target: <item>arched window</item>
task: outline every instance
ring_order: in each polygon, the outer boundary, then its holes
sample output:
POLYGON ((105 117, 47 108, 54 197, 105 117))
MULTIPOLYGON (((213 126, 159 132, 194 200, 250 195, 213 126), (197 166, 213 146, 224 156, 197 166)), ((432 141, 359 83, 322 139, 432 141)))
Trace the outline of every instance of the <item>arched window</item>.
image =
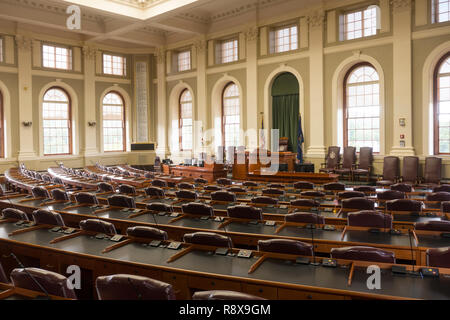
POLYGON ((381 112, 379 75, 373 66, 367 63, 362 63, 354 66, 349 70, 344 80, 344 146, 355 146, 359 152, 360 147, 373 147, 373 152, 380 153, 380 120, 381 112))
POLYGON ((0 158, 4 158, 5 156, 5 147, 4 149, 5 143, 4 122, 3 102, 3 97, 1 91, 0 92, 0 158))
POLYGON ((435 70, 434 89, 434 154, 450 154, 450 51, 440 60, 435 70))
POLYGON ((191 93, 188 89, 184 89, 180 96, 179 107, 179 135, 180 151, 188 151, 192 150, 193 132, 193 108, 192 97, 191 93))
POLYGON ((126 151, 126 138, 125 115, 124 101, 121 95, 116 92, 108 92, 103 99, 102 107, 103 121, 103 150, 106 152, 121 152, 126 151))
POLYGON ((71 118, 71 107, 69 95, 61 88, 57 87, 53 87, 46 91, 43 100, 43 141, 44 155, 64 155, 72 153, 72 141, 71 118))
POLYGON ((240 99, 239 88, 235 83, 231 82, 226 85, 223 92, 222 103, 222 140, 223 146, 227 147, 232 146, 238 146, 240 138, 240 99))

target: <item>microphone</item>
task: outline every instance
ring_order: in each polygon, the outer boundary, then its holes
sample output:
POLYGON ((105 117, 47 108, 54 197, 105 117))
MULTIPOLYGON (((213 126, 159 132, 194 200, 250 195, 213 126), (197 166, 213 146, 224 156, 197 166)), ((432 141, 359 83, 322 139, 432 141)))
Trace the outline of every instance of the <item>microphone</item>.
POLYGON ((128 277, 128 282, 135 292, 136 292, 137 300, 142 300, 142 294, 138 291, 137 287, 133 284, 130 277, 128 277))
POLYGON ((312 249, 313 257, 313 261, 312 265, 317 266, 319 265, 316 261, 315 247, 314 236, 314 228, 318 222, 318 215, 316 215, 316 224, 310 226, 311 234, 312 249))
POLYGON ((45 300, 51 300, 51 298, 48 292, 39 282, 27 269, 21 262, 14 253, 12 253, 11 251, 10 256, 14 258, 19 267, 23 269, 24 271, 33 281, 45 295, 45 300))

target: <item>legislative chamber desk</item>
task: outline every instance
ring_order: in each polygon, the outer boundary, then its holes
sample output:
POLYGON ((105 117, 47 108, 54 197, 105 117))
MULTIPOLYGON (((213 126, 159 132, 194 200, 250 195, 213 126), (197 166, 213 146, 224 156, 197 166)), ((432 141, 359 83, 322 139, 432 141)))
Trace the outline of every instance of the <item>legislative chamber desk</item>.
MULTIPOLYGON (((10 222, 5 222, 0 225, 0 253, 4 255, 13 252, 22 257, 31 257, 42 267, 64 274, 68 265, 76 264, 81 267, 84 282, 88 276, 91 283, 100 275, 120 273, 142 275, 170 283, 174 286, 178 299, 189 299, 196 290, 226 289, 254 294, 271 299, 339 299, 362 298, 395 299, 450 299, 450 277, 441 273, 440 278, 419 277, 408 275, 395 275, 388 269, 382 269, 380 290, 368 290, 366 283, 368 276, 364 267, 357 267, 342 263, 336 268, 317 265, 295 263, 296 255, 283 258, 274 258, 270 257, 255 265, 262 253, 254 252, 252 258, 241 258, 236 255, 237 251, 233 249, 232 254, 222 255, 215 254, 213 249, 209 250, 197 249, 180 254, 181 249, 169 249, 166 242, 161 246, 153 247, 146 243, 132 241, 108 252, 103 251, 116 243, 107 238, 100 239, 95 235, 82 235, 54 243, 49 242, 64 235, 62 231, 56 232, 47 227, 14 235, 8 235, 12 232, 24 228, 10 222)), ((78 296, 87 297, 89 293, 94 297, 94 292, 76 292, 78 296)))
MULTIPOLYGON (((316 252, 328 255, 332 248, 359 245, 371 246, 395 252, 397 259, 414 261, 418 264, 426 263, 426 249, 431 248, 437 248, 450 246, 450 239, 442 237, 438 234, 430 235, 417 233, 416 238, 404 230, 399 234, 391 234, 389 229, 376 233, 370 232, 369 228, 362 230, 353 230, 343 225, 336 225, 333 230, 325 230, 320 226, 314 229, 310 228, 305 224, 284 225, 284 221, 277 221, 270 225, 270 220, 258 221, 237 221, 229 220, 225 217, 216 216, 212 218, 201 217, 183 216, 179 213, 174 216, 164 212, 152 214, 143 209, 136 209, 140 212, 124 212, 122 208, 93 209, 89 206, 71 208, 66 203, 58 203, 41 206, 43 200, 33 200, 25 202, 19 202, 24 197, 11 197, 9 200, 0 200, 0 208, 13 207, 20 209, 29 214, 37 208, 55 210, 61 214, 67 226, 78 227, 80 221, 86 219, 99 218, 113 223, 118 231, 124 233, 128 227, 141 225, 154 227, 167 231, 170 239, 181 241, 184 234, 197 231, 214 232, 231 237, 235 245, 247 247, 251 246, 256 247, 258 240, 281 238, 298 240, 310 243, 314 242, 316 252), (226 227, 222 224, 226 222, 226 227)), ((331 211, 326 213, 334 215, 331 211)), ((425 222, 427 217, 423 217, 425 222)))
POLYGON ((274 174, 262 169, 248 172, 246 178, 252 181, 281 182, 285 183, 301 181, 306 181, 311 182, 317 184, 323 184, 333 182, 338 182, 339 174, 314 173, 294 172, 278 172, 274 174))
POLYGON ((180 176, 193 179, 198 178, 206 179, 209 183, 213 182, 219 178, 227 178, 227 170, 225 169, 223 164, 209 164, 205 163, 204 167, 192 166, 185 166, 181 165, 175 166, 170 166, 170 174, 176 176, 180 176))
POLYGON ((0 283, 0 300, 71 300, 71 299, 50 295, 46 296, 44 293, 16 287, 10 284, 0 283))

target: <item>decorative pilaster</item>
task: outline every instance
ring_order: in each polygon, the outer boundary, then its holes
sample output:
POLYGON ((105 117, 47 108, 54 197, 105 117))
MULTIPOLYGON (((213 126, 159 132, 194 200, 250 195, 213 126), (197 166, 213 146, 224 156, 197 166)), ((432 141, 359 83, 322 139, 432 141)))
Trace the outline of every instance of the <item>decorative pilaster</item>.
POLYGON ((210 120, 211 108, 208 108, 207 93, 207 78, 206 74, 207 62, 207 41, 202 38, 195 41, 194 45, 197 55, 196 54, 197 64, 197 99, 196 118, 194 135, 195 139, 194 144, 194 157, 198 157, 199 152, 210 152, 213 150, 208 150, 202 143, 202 136, 209 128, 208 118, 210 120))
MULTIPOLYGON (((97 122, 97 108, 95 86, 96 64, 100 51, 96 48, 89 45, 82 46, 84 65, 84 108, 85 122, 81 127, 84 132, 84 139, 83 144, 80 149, 82 154, 86 156, 97 154, 101 149, 97 144, 97 134, 101 134, 102 124, 97 122), (87 122, 96 123, 96 126, 89 126, 87 122)), ((86 165, 91 163, 85 157, 86 165)))
POLYGON ((168 134, 167 113, 168 111, 166 93, 166 49, 163 47, 158 47, 155 52, 155 54, 157 65, 157 122, 157 147, 156 152, 159 157, 165 158, 169 155, 168 138, 168 134))
MULTIPOLYGON (((249 130, 259 128, 258 118, 257 115, 263 110, 259 110, 258 97, 258 67, 257 63, 258 57, 258 48, 259 28, 256 26, 250 26, 244 33, 246 41, 246 58, 247 62, 246 75, 247 80, 246 105, 246 127, 242 126, 243 130, 249 130)), ((254 131, 254 137, 249 139, 248 149, 252 150, 258 147, 257 143, 261 144, 259 135, 254 131)), ((268 124, 265 125, 269 128, 268 124)), ((251 137, 252 133, 248 136, 251 137)))

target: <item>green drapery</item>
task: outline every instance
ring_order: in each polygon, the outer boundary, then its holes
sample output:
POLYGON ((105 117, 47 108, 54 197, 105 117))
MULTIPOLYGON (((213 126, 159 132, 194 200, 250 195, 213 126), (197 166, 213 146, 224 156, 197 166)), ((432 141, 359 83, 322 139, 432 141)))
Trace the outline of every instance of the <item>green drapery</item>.
POLYGON ((289 137, 289 143, 288 150, 295 153, 297 149, 298 117, 299 117, 299 94, 291 94, 287 95, 273 96, 272 109, 272 121, 273 119, 272 128, 275 129, 279 129, 279 137, 289 137))

